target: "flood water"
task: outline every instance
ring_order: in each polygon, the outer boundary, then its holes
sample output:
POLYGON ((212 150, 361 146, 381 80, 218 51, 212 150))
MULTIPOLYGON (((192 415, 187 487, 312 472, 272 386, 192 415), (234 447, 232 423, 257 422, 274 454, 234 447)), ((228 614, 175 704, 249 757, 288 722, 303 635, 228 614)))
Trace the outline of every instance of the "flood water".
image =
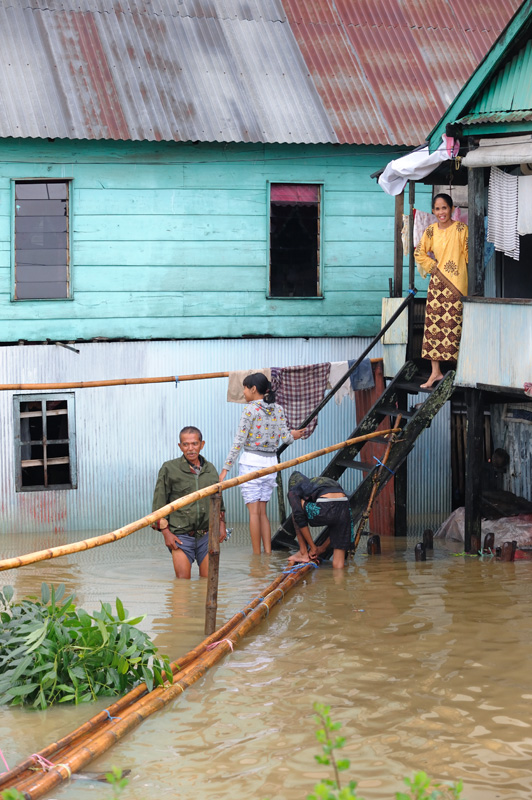
MULTIPOLYGON (((235 649, 166 709, 156 714, 87 769, 100 772, 114 766, 131 769, 131 781, 123 796, 129 800, 196 799, 303 800, 319 779, 331 776, 312 757, 320 750, 315 739, 312 705, 317 700, 331 705, 333 719, 341 722, 348 743, 342 752, 352 761, 348 777, 358 781, 358 791, 366 800, 394 798, 404 776, 422 769, 438 780, 464 780, 466 800, 528 800, 532 795, 532 733, 530 708, 532 697, 532 562, 504 563, 455 555, 437 541, 433 557, 423 564, 414 562, 412 541, 383 540, 382 556, 365 557, 363 540, 354 564, 340 573, 325 565, 296 587, 235 649)), ((194 566, 192 581, 177 581, 159 534, 145 530, 113 545, 1 574, 0 583, 15 586, 15 599, 40 592, 40 581, 64 583, 87 611, 119 596, 132 615, 147 614, 142 626, 173 661, 203 639, 205 585, 194 566)), ((1 708, 0 746, 10 766, 78 726, 111 701, 72 707, 59 706, 43 712, 1 708)), ((254 558, 241 535, 222 548, 218 619, 221 624, 267 586, 286 562, 282 553, 254 558)), ((99 783, 77 781, 53 791, 62 800, 111 797, 111 789, 99 783)), ((35 536, 8 537, 1 555, 8 556, 63 542, 61 536, 49 534, 37 541, 35 536)))

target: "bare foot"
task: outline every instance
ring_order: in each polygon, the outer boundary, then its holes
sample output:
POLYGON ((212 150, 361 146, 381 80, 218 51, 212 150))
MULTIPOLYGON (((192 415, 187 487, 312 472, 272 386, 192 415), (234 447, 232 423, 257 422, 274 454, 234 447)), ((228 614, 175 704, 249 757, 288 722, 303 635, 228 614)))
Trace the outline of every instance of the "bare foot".
POLYGON ((308 553, 304 554, 297 552, 288 558, 288 562, 293 564, 298 563, 306 563, 310 561, 308 553))
POLYGON ((423 384, 419 385, 421 389, 429 389, 433 387, 436 383, 440 382, 443 378, 443 374, 439 374, 441 375, 432 376, 432 374, 427 381, 423 384))

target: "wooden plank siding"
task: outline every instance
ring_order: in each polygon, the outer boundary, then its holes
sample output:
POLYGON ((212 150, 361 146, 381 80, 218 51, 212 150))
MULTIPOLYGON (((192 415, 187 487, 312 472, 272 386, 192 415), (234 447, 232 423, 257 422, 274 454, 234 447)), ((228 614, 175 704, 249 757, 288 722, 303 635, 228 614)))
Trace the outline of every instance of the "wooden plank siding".
POLYGON ((381 297, 388 294, 388 282, 393 273, 393 198, 386 196, 369 175, 393 158, 393 149, 384 147, 231 145, 4 140, 0 145, 0 341, 88 339, 98 337, 142 339, 236 337, 252 335, 287 336, 372 336, 380 327, 381 297), (73 298, 68 300, 12 301, 12 183, 13 179, 71 179, 72 280, 73 298), (268 186, 270 181, 322 184, 321 298, 268 298, 269 228, 268 186))

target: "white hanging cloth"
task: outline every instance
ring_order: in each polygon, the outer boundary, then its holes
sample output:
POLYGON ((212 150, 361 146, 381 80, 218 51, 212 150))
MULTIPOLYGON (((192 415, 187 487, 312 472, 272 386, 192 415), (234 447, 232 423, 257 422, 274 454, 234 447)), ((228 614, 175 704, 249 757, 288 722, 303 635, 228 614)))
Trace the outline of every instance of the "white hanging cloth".
POLYGON ((532 176, 522 176, 518 178, 518 212, 517 231, 522 236, 527 235, 532 233, 532 176))
POLYGON ((389 162, 383 172, 378 179, 378 184, 387 194, 395 196, 400 194, 405 187, 408 180, 418 180, 430 174, 444 161, 451 159, 459 151, 459 143, 444 134, 442 137, 443 141, 439 148, 431 154, 428 145, 413 151, 407 155, 389 162))
POLYGON ((504 253, 515 260, 519 260, 519 236, 517 228, 518 212, 518 177, 504 172, 497 167, 491 167, 490 174, 488 200, 488 230, 487 239, 494 244, 496 250, 504 253))

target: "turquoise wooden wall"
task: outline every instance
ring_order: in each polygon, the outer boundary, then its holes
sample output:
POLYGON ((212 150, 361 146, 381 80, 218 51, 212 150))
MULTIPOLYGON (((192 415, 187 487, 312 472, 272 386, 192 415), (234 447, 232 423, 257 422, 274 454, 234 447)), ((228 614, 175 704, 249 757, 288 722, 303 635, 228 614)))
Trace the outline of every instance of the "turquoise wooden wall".
POLYGON ((384 194, 370 175, 394 157, 392 148, 335 146, 295 146, 123 143, 77 141, 5 140, 0 143, 0 341, 88 339, 98 337, 142 339, 232 337, 251 335, 296 336, 370 336, 380 328, 381 297, 388 294, 388 282, 393 273, 393 229, 394 199, 384 194), (67 300, 12 301, 12 180, 23 178, 71 178, 72 276, 73 299, 67 300), (268 182, 323 183, 322 272, 323 299, 268 299, 268 182))

